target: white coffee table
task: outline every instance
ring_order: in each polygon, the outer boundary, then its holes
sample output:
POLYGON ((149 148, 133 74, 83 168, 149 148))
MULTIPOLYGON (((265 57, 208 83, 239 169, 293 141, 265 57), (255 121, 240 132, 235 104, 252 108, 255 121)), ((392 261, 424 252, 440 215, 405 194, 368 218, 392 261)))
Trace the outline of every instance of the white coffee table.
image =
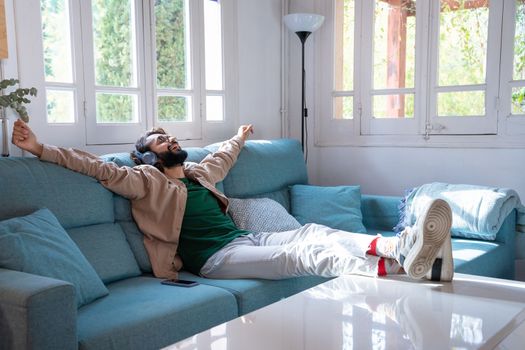
POLYGON ((347 349, 494 349, 525 349, 525 283, 468 275, 456 274, 453 283, 434 283, 422 281, 412 281, 406 277, 374 278, 355 276, 343 276, 218 326, 172 345, 166 349, 203 350, 293 350, 297 349, 314 350, 347 349))

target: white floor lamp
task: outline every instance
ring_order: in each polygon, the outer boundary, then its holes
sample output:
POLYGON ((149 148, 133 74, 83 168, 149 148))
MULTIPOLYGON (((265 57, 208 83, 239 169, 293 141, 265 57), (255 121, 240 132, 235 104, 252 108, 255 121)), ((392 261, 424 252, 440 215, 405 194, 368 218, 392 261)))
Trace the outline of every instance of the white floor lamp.
POLYGON ((306 40, 310 34, 318 29, 322 24, 324 20, 324 16, 316 14, 304 13, 296 13, 292 14, 288 14, 283 18, 286 25, 291 31, 295 32, 301 41, 302 49, 302 80, 301 123, 301 142, 303 153, 305 152, 305 136, 306 124, 305 124, 308 113, 306 106, 305 97, 305 44, 306 40))

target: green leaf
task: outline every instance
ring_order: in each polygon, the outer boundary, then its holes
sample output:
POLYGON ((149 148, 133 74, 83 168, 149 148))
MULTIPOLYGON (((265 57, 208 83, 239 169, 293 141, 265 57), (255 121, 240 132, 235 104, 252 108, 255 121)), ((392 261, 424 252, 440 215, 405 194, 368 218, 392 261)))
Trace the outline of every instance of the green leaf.
MULTIPOLYGON (((26 122, 30 121, 29 120, 27 110, 24 104, 28 104, 32 101, 25 96, 31 95, 32 96, 36 96, 37 92, 37 88, 31 87, 33 88, 18 88, 6 95, 0 95, 0 106, 5 108, 9 107, 19 114, 22 119, 26 122)), ((17 85, 20 82, 16 79, 5 79, 0 82, 0 89, 4 90, 9 87, 17 85)))

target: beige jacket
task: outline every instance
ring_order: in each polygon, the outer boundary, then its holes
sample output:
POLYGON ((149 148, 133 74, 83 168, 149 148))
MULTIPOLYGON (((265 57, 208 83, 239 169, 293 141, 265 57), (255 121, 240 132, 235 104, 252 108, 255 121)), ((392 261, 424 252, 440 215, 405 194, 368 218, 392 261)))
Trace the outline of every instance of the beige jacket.
MULTIPOLYGON (((144 234, 144 242, 152 267, 155 276, 161 278, 177 278, 178 272, 182 267, 182 261, 176 253, 187 199, 187 191, 183 182, 175 179, 169 179, 161 172, 151 165, 142 165, 134 167, 119 167, 115 163, 105 162, 95 155, 77 150, 60 148, 44 144, 44 149, 40 159, 58 164, 67 168, 95 178, 106 188, 130 200, 133 216, 138 226, 144 234)), ((215 188, 216 183, 222 181, 235 162, 244 144, 243 138, 236 136, 221 145, 217 152, 210 154, 199 163, 185 163, 184 172, 187 178, 196 181, 208 189, 218 198, 222 211, 227 212, 228 202, 226 196, 215 188)))

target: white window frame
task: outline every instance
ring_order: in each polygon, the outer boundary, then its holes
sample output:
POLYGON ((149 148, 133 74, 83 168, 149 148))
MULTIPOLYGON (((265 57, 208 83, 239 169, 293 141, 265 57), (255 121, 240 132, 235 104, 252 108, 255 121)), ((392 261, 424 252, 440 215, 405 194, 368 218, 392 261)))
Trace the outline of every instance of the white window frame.
MULTIPOLYGON (((423 40, 425 31, 419 28, 422 23, 421 16, 416 16, 416 42, 414 88, 378 89, 373 89, 373 65, 374 59, 373 55, 374 35, 374 9, 375 1, 370 0, 363 3, 363 9, 360 21, 363 27, 362 32, 362 38, 361 61, 363 65, 355 71, 360 73, 362 92, 361 108, 362 114, 361 135, 400 135, 413 134, 417 133, 420 128, 421 122, 416 116, 421 114, 420 110, 422 105, 417 97, 420 93, 421 80, 418 73, 422 71, 421 64, 424 60, 420 57, 426 53, 422 50, 417 50, 423 40), (373 113, 373 97, 397 93, 411 93, 415 95, 414 104, 414 118, 374 118, 373 113), (370 21, 362 21, 366 17, 370 18, 370 21)), ((423 12, 426 2, 420 1, 416 1, 416 13, 423 12)))
POLYGON ((486 88, 486 116, 483 123, 479 123, 479 117, 446 117, 450 120, 435 116, 436 91, 470 90, 477 86, 435 88, 436 75, 435 64, 437 58, 437 35, 438 18, 434 18, 430 9, 431 4, 439 6, 439 1, 417 1, 416 63, 414 120, 401 118, 393 120, 383 119, 375 120, 371 119, 370 88, 372 83, 371 72, 372 35, 370 29, 372 17, 364 23, 363 13, 373 12, 373 2, 366 0, 356 0, 355 9, 355 39, 354 57, 354 119, 333 119, 332 100, 334 96, 349 95, 344 92, 333 92, 333 69, 334 45, 333 34, 334 22, 333 13, 335 0, 325 1, 315 0, 315 12, 325 15, 325 23, 315 35, 315 77, 317 82, 315 90, 316 101, 315 112, 315 145, 320 146, 374 146, 417 147, 481 147, 520 148, 525 147, 525 116, 510 116, 510 104, 501 101, 510 101, 510 87, 502 86, 512 84, 511 73, 506 67, 512 67, 514 31, 514 12, 513 0, 490 0, 489 36, 488 40, 486 85, 481 87, 486 88), (430 46, 421 46, 422 41, 432 42, 430 46), (501 68, 501 72, 493 69, 494 65, 501 68))
POLYGON ((132 17, 136 31, 132 36, 136 42, 131 44, 135 47, 137 56, 136 61, 137 69, 136 73, 137 87, 111 87, 97 86, 95 80, 94 43, 93 33, 92 6, 92 0, 82 0, 81 5, 82 35, 84 66, 85 103, 86 141, 87 144, 105 144, 109 139, 113 143, 126 143, 133 142, 147 126, 146 115, 146 89, 144 69, 145 65, 144 44, 146 40, 143 29, 142 20, 145 16, 143 12, 142 1, 138 0, 131 0, 132 8, 132 17), (96 122, 96 93, 107 93, 130 94, 138 96, 137 104, 138 122, 120 123, 107 123, 101 124, 96 122))
MULTIPOLYGON (((498 102, 501 109, 500 128, 501 132, 511 136, 517 136, 525 134, 525 114, 512 115, 511 110, 511 105, 512 87, 525 86, 525 80, 517 81, 513 81, 513 64, 514 48, 515 26, 514 21, 504 21, 503 26, 503 37, 510 39, 502 41, 501 76, 502 76, 500 85, 501 97, 498 102)), ((516 0, 505 2, 504 11, 504 18, 515 18, 516 8, 516 0)))
POLYGON ((35 114, 31 121, 32 127, 40 134, 46 135, 46 142, 57 143, 66 146, 87 146, 125 144, 133 144, 141 133, 154 126, 161 126, 181 140, 204 140, 208 142, 223 139, 230 136, 233 129, 238 123, 238 78, 236 21, 237 9, 235 0, 221 0, 223 55, 223 90, 206 92, 204 84, 204 26, 203 1, 210 0, 190 1, 192 48, 190 55, 192 63, 192 106, 193 118, 191 122, 160 123, 155 120, 156 98, 155 55, 154 38, 152 31, 154 0, 133 0, 135 4, 135 16, 137 24, 138 82, 137 88, 114 88, 94 87, 93 31, 84 29, 92 27, 91 12, 91 0, 69 0, 73 65, 73 84, 67 84, 67 88, 75 91, 75 122, 60 124, 47 122, 46 87, 66 88, 64 84, 45 83, 43 57, 40 6, 40 0, 14 2, 19 80, 22 86, 35 86, 40 94, 31 102, 30 111, 35 114), (122 124, 95 124, 95 95, 95 91, 124 92, 138 93, 139 122, 122 124), (224 110, 224 119, 220 121, 205 121, 205 105, 206 93, 223 96, 224 110))
MULTIPOLYGON (((186 32, 188 42, 190 49, 187 53, 187 61, 190 66, 189 72, 190 76, 189 89, 175 89, 173 88, 165 89, 157 87, 156 64, 155 56, 156 56, 155 36, 152 30, 148 36, 151 48, 150 53, 150 75, 152 78, 151 84, 147 84, 152 88, 153 99, 149 101, 152 105, 148 114, 149 116, 157 116, 157 104, 159 92, 164 96, 175 96, 188 97, 190 100, 191 116, 191 120, 186 121, 168 122, 150 120, 152 124, 161 127, 175 135, 180 140, 200 139, 202 135, 201 94, 201 79, 200 75, 201 67, 201 56, 203 56, 201 48, 203 19, 202 12, 202 1, 194 1, 188 0, 187 19, 190 25, 189 32, 186 32)), ((146 27, 151 28, 155 28, 154 19, 154 0, 147 0, 144 5, 148 10, 150 24, 146 27)))
POLYGON ((503 0, 489 0, 489 15, 486 64, 487 70, 484 84, 442 87, 438 87, 438 48, 440 1, 432 1, 430 10, 431 22, 430 40, 431 44, 430 64, 428 68, 431 72, 430 79, 430 93, 428 99, 429 114, 430 119, 426 127, 430 135, 441 134, 461 134, 465 135, 470 134, 478 135, 483 134, 497 134, 497 122, 498 114, 497 103, 499 84, 499 71, 491 67, 500 67, 499 55, 500 51, 501 26, 503 5, 503 0), (444 117, 437 116, 437 95, 441 92, 453 92, 456 91, 485 91, 485 115, 480 116, 444 117))

